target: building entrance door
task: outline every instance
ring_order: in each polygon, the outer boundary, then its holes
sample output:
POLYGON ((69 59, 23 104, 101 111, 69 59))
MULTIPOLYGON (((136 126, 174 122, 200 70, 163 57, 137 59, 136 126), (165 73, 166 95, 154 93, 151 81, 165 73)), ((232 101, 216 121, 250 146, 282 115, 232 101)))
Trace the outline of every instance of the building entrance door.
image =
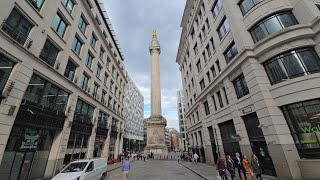
POLYGON ((265 174, 273 176, 277 176, 272 159, 269 154, 268 148, 262 131, 261 128, 258 128, 259 124, 259 120, 256 113, 253 113, 242 117, 244 121, 248 135, 251 146, 253 153, 257 156, 261 163, 261 167, 263 171, 263 174, 265 174))
POLYGON ((11 169, 10 176, 10 180, 28 180, 30 175, 30 172, 35 153, 34 151, 28 152, 16 152, 13 163, 11 169))

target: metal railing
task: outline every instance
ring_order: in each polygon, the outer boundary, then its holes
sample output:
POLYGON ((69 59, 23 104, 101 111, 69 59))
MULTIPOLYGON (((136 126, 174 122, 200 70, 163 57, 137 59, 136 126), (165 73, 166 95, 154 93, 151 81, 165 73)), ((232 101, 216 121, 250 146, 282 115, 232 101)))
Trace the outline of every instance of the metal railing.
POLYGON ((41 59, 51 66, 53 67, 56 61, 56 56, 54 55, 48 55, 48 53, 46 52, 44 52, 43 48, 40 54, 40 59, 41 59))
POLYGON ((1 26, 1 30, 4 32, 21 45, 27 48, 30 48, 32 44, 33 40, 29 38, 28 39, 28 34, 26 34, 22 32, 11 24, 12 23, 7 22, 6 19, 2 22, 1 26))

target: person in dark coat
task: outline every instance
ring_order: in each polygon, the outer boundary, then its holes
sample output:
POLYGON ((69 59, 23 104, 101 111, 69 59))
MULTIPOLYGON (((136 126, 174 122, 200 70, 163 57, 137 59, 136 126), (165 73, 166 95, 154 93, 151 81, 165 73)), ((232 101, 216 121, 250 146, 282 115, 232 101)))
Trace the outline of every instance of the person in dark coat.
POLYGON ((239 169, 238 170, 239 178, 242 179, 241 174, 241 170, 244 176, 246 180, 247 179, 246 174, 243 168, 242 161, 242 159, 239 153, 237 153, 239 152, 235 153, 235 158, 233 159, 235 166, 235 168, 239 169))
POLYGON ((217 165, 216 166, 219 174, 222 179, 223 180, 228 180, 226 172, 225 159, 224 155, 221 155, 217 162, 217 165))
POLYGON ((261 177, 262 171, 262 170, 260 166, 260 163, 258 159, 254 153, 252 156, 251 162, 251 166, 252 170, 258 180, 259 176, 260 178, 260 180, 262 180, 262 175, 261 177))
POLYGON ((226 163, 227 161, 227 169, 229 172, 231 176, 231 180, 234 180, 235 175, 235 171, 234 162, 230 156, 231 155, 227 155, 226 161, 227 159, 226 163))

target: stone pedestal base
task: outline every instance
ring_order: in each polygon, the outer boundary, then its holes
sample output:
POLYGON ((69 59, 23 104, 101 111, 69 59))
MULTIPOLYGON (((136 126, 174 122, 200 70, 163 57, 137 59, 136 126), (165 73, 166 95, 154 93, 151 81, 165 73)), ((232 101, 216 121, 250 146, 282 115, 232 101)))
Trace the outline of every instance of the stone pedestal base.
POLYGON ((162 116, 150 116, 146 122, 147 124, 147 145, 145 149, 146 152, 152 152, 156 155, 168 155, 168 152, 167 147, 165 144, 165 133, 166 119, 162 116))

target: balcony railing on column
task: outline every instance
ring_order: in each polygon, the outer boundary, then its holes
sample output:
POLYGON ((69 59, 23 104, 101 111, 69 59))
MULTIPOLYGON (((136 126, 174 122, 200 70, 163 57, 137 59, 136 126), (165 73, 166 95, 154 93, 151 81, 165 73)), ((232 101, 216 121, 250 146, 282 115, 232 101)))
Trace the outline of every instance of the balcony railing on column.
POLYGON ((79 114, 75 114, 74 117, 74 121, 76 122, 80 122, 84 124, 93 125, 91 119, 93 119, 85 115, 79 114))
POLYGON ((18 29, 13 26, 13 25, 6 21, 6 19, 2 22, 1 26, 1 30, 4 32, 21 45, 28 49, 29 48, 30 48, 33 42, 33 40, 29 38, 28 39, 28 34, 26 34, 22 32, 18 29))

